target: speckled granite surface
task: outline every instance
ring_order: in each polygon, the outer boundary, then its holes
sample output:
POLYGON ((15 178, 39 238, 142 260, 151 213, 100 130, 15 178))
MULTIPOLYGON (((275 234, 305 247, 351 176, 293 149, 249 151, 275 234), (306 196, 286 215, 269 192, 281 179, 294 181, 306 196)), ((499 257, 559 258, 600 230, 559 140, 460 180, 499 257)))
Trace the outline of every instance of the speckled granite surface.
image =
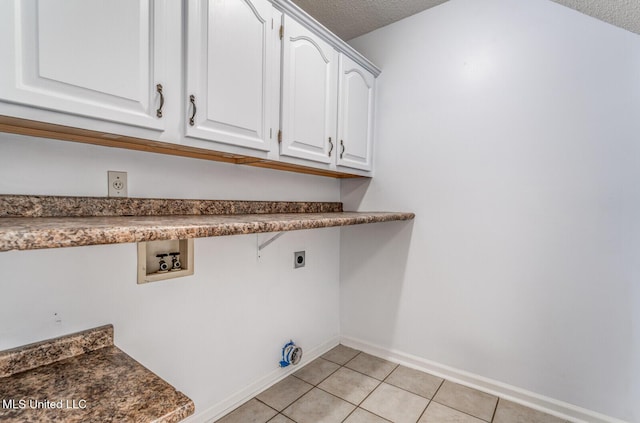
POLYGON ((343 211, 341 202, 282 202, 174 199, 119 198, 101 197, 34 196, 24 195, 0 195, 0 217, 65 217, 112 216, 147 216, 253 214, 288 213, 315 213, 338 212, 343 211))
POLYGON ((43 341, 4 351, 0 351, 0 378, 48 364, 108 346, 113 346, 113 325, 103 326, 48 340, 43 341))
POLYGON ((382 212, 341 212, 337 213, 292 213, 232 215, 157 216, 104 217, 34 218, 0 218, 0 251, 19 250, 136 242, 166 239, 180 239, 308 229, 414 219, 414 213, 382 212))
MULTIPOLYGON (((181 420, 194 413, 194 405, 191 400, 113 345, 109 345, 68 358, 8 376, 0 379, 0 421, 7 422, 147 422, 170 423, 181 420)), ((52 342, 61 342, 61 338, 52 342)))

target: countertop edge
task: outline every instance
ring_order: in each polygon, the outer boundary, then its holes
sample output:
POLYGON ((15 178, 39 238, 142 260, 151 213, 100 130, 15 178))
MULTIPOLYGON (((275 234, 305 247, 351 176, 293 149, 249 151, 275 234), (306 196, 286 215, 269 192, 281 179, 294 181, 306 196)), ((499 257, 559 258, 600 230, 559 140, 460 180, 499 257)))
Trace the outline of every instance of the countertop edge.
POLYGON ((253 214, 237 215, 187 216, 145 216, 38 218, 0 218, 0 251, 23 250, 126 243, 172 239, 181 239, 288 231, 409 220, 413 220, 416 214, 399 212, 335 212, 331 213, 253 214))
POLYGON ((339 212, 343 211, 343 204, 339 202, 295 201, 234 200, 184 199, 126 197, 64 196, 30 195, 0 194, 0 218, 23 217, 94 217, 139 216, 196 215, 226 215, 249 214, 292 213, 308 213, 339 212))
POLYGON ((8 377, 14 374, 49 364, 109 346, 113 346, 113 325, 109 324, 98 327, 37 342, 6 350, 0 352, 0 378, 8 377))
POLYGON ((177 409, 153 421, 153 423, 177 423, 194 414, 195 410, 195 405, 192 400, 182 394, 182 392, 176 391, 180 394, 189 401, 177 409))

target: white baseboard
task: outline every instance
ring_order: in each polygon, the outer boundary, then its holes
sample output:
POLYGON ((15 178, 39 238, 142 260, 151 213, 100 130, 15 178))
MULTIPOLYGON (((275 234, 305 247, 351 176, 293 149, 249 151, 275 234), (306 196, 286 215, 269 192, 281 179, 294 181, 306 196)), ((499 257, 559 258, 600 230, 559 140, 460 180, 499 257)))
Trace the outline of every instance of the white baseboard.
POLYGON ((196 410, 195 414, 182 421, 184 423, 210 423, 220 418, 273 385, 306 365, 339 344, 339 337, 335 337, 309 351, 305 350, 302 361, 298 366, 290 366, 284 369, 278 368, 239 391, 235 393, 218 403, 202 411, 196 410))
POLYGON ((628 423, 618 419, 564 402, 481 376, 399 351, 380 347, 361 340, 342 336, 340 342, 341 344, 402 365, 426 372, 469 387, 474 388, 552 415, 578 423, 628 423))

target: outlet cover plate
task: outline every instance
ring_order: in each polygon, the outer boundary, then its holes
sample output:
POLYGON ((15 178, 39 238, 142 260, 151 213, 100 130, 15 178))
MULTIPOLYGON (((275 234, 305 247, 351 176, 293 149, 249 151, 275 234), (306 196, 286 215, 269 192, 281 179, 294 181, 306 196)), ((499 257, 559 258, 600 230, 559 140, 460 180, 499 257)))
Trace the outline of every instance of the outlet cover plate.
POLYGON ((299 252, 294 252, 294 268, 297 268, 304 267, 306 263, 305 252, 306 251, 297 251, 299 252))
POLYGON ((108 171, 108 197, 128 197, 127 176, 127 172, 117 171, 108 171))

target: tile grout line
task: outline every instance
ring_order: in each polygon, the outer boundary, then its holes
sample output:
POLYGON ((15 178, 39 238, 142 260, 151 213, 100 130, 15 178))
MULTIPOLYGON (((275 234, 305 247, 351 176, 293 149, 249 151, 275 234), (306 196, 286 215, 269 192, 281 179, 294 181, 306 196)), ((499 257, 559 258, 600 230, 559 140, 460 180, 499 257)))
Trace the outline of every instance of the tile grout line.
POLYGON ((438 392, 442 386, 444 384, 445 380, 443 377, 442 380, 438 387, 433 394, 429 400, 429 402, 416 421, 419 422, 426 412, 426 411, 434 400, 435 397, 438 392))
MULTIPOLYGON (((319 389, 337 398, 350 404, 355 405, 355 408, 341 421, 343 422, 347 420, 357 409, 361 409, 366 411, 386 421, 390 421, 389 420, 370 411, 359 406, 385 381, 371 376, 345 366, 364 352, 358 350, 358 353, 348 360, 343 364, 337 363, 327 359, 327 360, 339 365, 340 367, 334 371, 331 375, 327 376, 323 381, 327 379, 332 375, 337 372, 341 369, 344 368, 364 376, 368 377, 377 381, 379 383, 357 404, 355 404, 326 391, 320 387, 316 386, 319 389)), ((396 365, 392 371, 385 378, 389 376, 399 365, 396 365)), ((323 358, 322 356, 319 358, 323 358)))
MULTIPOLYGON (((425 414, 433 402, 470 417, 489 423, 494 422, 496 417, 498 408, 503 398, 492 394, 497 400, 493 408, 492 415, 488 421, 452 406, 440 402, 436 397, 442 389, 446 381, 454 385, 455 383, 443 377, 441 382, 430 398, 411 391, 388 381, 391 376, 401 365, 377 356, 371 355, 358 350, 351 349, 357 353, 352 357, 342 364, 324 357, 329 351, 306 364, 308 365, 319 359, 321 359, 338 366, 338 367, 330 372, 316 383, 311 383, 294 374, 306 368, 304 367, 291 374, 294 378, 312 387, 303 393, 285 406, 280 411, 255 396, 252 398, 277 413, 264 423, 268 423, 280 415, 294 423, 298 422, 282 412, 298 401, 314 389, 317 389, 335 398, 355 407, 342 421, 343 422, 347 420, 359 409, 371 414, 385 421, 389 420, 361 406, 383 383, 385 383, 402 391, 428 400, 427 406, 422 411, 417 421, 424 417, 425 414), (318 386, 342 369, 345 369, 374 380, 378 383, 375 386, 362 400, 357 403, 349 401, 318 386), (382 379, 377 378, 358 370, 348 367, 349 362, 350 363, 361 355, 369 355, 374 358, 390 363, 394 365, 393 369, 382 379)), ((422 373, 433 376, 429 373, 420 371, 422 373)), ((477 392, 485 393, 484 391, 476 390, 477 392)))
MULTIPOLYGON (((399 365, 397 364, 385 378, 381 380, 374 377, 361 372, 356 370, 345 366, 363 352, 361 350, 360 353, 343 365, 343 367, 360 374, 371 378, 379 382, 356 406, 356 410, 359 408, 368 412, 389 422, 389 420, 367 409, 360 407, 372 394, 372 393, 376 391, 399 365)), ((351 413, 355 412, 355 410, 351 413)))
MULTIPOLYGON (((440 402, 434 399, 431 401, 434 402, 438 404, 451 409, 458 412, 474 418, 483 422, 487 423, 491 423, 493 421, 491 420, 488 421, 481 418, 458 409, 446 404, 440 402)), ((495 415, 495 411, 494 409, 494 413, 495 415)), ((479 391, 482 392, 484 391, 479 391)))
MULTIPOLYGON (((283 411, 301 398, 313 389, 313 385, 312 384, 312 388, 305 392, 282 408, 282 410, 278 410, 256 397, 253 398, 270 408, 276 411, 277 412, 276 416, 278 414, 282 414, 286 417, 291 419, 292 420, 289 416, 284 415, 283 411)), ((296 378, 300 380, 302 379, 296 378)), ((287 378, 283 379, 284 380, 287 378)))
MULTIPOLYGON (((261 400, 256 397, 251 398, 254 399, 264 405, 270 408, 275 411, 276 411, 277 414, 281 414, 281 411, 278 410, 261 400)), ((248 403, 250 400, 233 410, 229 413, 227 415, 231 414, 232 412, 238 409, 248 403)))
MULTIPOLYGON (((278 413, 292 420, 292 418, 283 414, 282 412, 315 388, 322 389, 317 386, 321 383, 336 372, 340 367, 332 372, 327 376, 321 380, 318 384, 312 384, 298 376, 294 375, 299 371, 304 369, 308 365, 321 358, 325 359, 321 355, 314 360, 308 363, 304 367, 289 375, 294 377, 299 380, 313 387, 307 391, 297 398, 292 402, 283 408, 283 410, 278 413)), ((339 365, 338 363, 335 363, 330 360, 326 360, 333 363, 339 365)), ((287 378, 283 379, 284 380, 287 378)))
POLYGON ((355 408, 340 422, 345 422, 358 408, 356 405, 356 408, 355 408))
POLYGON ((494 421, 501 398, 499 396, 498 399, 496 403, 496 405, 493 412, 490 422, 492 422, 494 421))
MULTIPOLYGON (((371 411, 361 407, 360 406, 383 382, 383 381, 379 380, 375 378, 371 378, 373 379, 379 382, 378 383, 356 406, 356 407, 343 421, 343 422, 352 414, 358 409, 361 409, 383 419, 383 420, 390 421, 385 418, 376 414, 371 411)), ((371 376, 361 373, 347 367, 343 366, 341 367, 343 367, 365 376, 371 377, 371 376)))
POLYGON ((324 357, 328 352, 323 355, 319 357, 338 365, 342 367, 362 353, 362 351, 356 350, 353 351, 357 351, 357 354, 356 354, 345 362, 346 363, 339 363, 332 360, 328 358, 324 357))
MULTIPOLYGON (((371 356, 395 365, 391 371, 382 379, 378 379, 370 375, 346 366, 361 355, 366 353, 357 350, 357 354, 350 358, 343 364, 338 363, 322 356, 315 358, 324 360, 339 366, 324 377, 317 383, 310 383, 293 373, 290 375, 298 380, 311 386, 311 388, 289 403, 280 411, 256 397, 252 397, 260 403, 275 411, 277 414, 267 421, 267 423, 280 415, 296 423, 296 421, 282 412, 292 405, 310 392, 315 388, 355 407, 342 421, 346 421, 359 408, 386 421, 390 421, 385 418, 361 406, 383 383, 387 384, 403 391, 420 397, 428 400, 427 405, 418 418, 418 422, 422 417, 433 401, 436 403, 476 419, 483 420, 478 417, 435 400, 435 398, 446 382, 454 383, 444 378, 432 396, 428 398, 391 383, 386 382, 389 378, 401 365, 376 356, 371 356), (376 381, 377 385, 357 404, 349 401, 318 386, 343 368, 372 379, 376 381)), ((488 423, 493 421, 501 398, 497 397, 496 405, 494 407, 491 419, 488 423)), ((422 372, 426 374, 430 373, 422 372)))
MULTIPOLYGON (((380 382, 373 391, 371 391, 359 405, 358 403, 358 407, 370 396, 372 392, 379 387, 382 383, 386 383, 399 389, 426 399, 431 403, 432 401, 456 411, 460 412, 469 416, 480 420, 484 420, 465 412, 452 407, 434 400, 434 399, 438 392, 444 384, 446 382, 454 383, 445 378, 441 378, 437 376, 433 375, 429 373, 420 371, 420 372, 442 379, 442 381, 439 386, 437 390, 436 390, 431 398, 428 398, 416 393, 410 391, 399 386, 397 386, 392 383, 387 382, 387 380, 392 373, 400 366, 400 364, 394 363, 388 360, 386 360, 376 356, 372 356, 391 363, 395 364, 394 368, 385 378, 381 380, 367 374, 351 368, 346 366, 359 355, 364 352, 360 351, 358 354, 341 366, 345 368, 360 374, 371 378, 376 380, 380 382)), ((364 409, 368 412, 369 410, 364 409)), ((335 362, 334 362, 336 364, 340 364, 335 362)), ((379 417, 383 418, 380 415, 379 417)), ((484 391, 479 391, 482 392, 484 391)), ((426 407, 425 410, 426 412, 426 407)), ((371 413, 374 414, 376 413, 371 413)), ((489 423, 491 422, 486 422, 489 423)))
MULTIPOLYGON (((335 373, 341 368, 343 367, 343 366, 337 363, 324 359, 329 362, 337 365, 340 366, 322 379, 316 384, 313 384, 303 379, 295 374, 299 371, 303 370, 304 368, 301 369, 291 374, 293 376, 302 381, 311 385, 315 387, 317 387, 323 382, 330 377, 335 373)), ((319 359, 323 357, 319 357, 314 360, 315 361, 319 359)))
POLYGON ((438 404, 446 407, 456 411, 487 423, 491 423, 495 417, 495 413, 497 409, 497 404, 501 398, 495 395, 487 394, 486 392, 478 390, 474 388, 470 388, 482 393, 496 397, 498 401, 497 401, 492 414, 491 420, 487 421, 479 417, 453 407, 453 406, 442 403, 435 399, 436 396, 446 381, 453 384, 457 384, 443 377, 443 381, 438 389, 434 395, 432 401, 438 404))
MULTIPOLYGON (((360 350, 355 356, 345 362, 345 364, 341 364, 324 357, 326 353, 315 359, 322 359, 339 366, 338 368, 337 368, 325 377, 320 380, 317 384, 309 384, 314 388, 318 389, 341 400, 353 405, 353 404, 321 388, 319 385, 341 369, 344 368, 344 365, 359 355, 361 352, 360 350)), ((357 405, 342 421, 346 420, 358 407, 357 405)), ((292 377, 293 376, 300 380, 304 382, 309 383, 309 382, 292 373, 292 377)), ((285 417, 290 418, 286 414, 285 417)), ((310 389, 307 393, 311 391, 310 389)))
MULTIPOLYGON (((346 421, 349 417, 351 415, 359 408, 360 408, 369 412, 369 410, 364 409, 360 407, 361 404, 381 385, 382 381, 365 374, 358 371, 345 366, 359 356, 363 351, 359 351, 356 355, 346 362, 342 364, 340 368, 336 370, 336 372, 341 369, 345 368, 349 370, 353 371, 357 373, 371 378, 379 382, 378 383, 375 388, 374 388, 357 404, 355 404, 355 408, 342 421, 342 422, 346 421)), ((317 389, 322 389, 321 387, 317 389)), ((348 401, 348 403, 353 404, 348 401)), ((373 414, 377 416, 376 414, 372 413, 373 414)), ((380 415, 379 417, 383 418, 380 415)))
POLYGON ((298 423, 298 422, 283 414, 279 412, 278 413, 266 422, 264 423, 268 423, 271 422, 277 417, 281 415, 282 416, 290 420, 294 423, 298 423))
MULTIPOLYGON (((395 364, 395 366, 391 372, 386 376, 382 379, 379 379, 355 369, 345 366, 352 360, 348 360, 350 361, 346 363, 341 367, 344 367, 350 370, 371 378, 381 382, 385 382, 389 375, 399 367, 399 364, 394 363, 387 360, 384 360, 390 363, 395 364)), ((396 386, 392 384, 391 384, 389 385, 396 386)), ((401 389, 403 388, 397 387, 401 389)), ((375 357, 378 358, 380 357, 375 357)))
MULTIPOLYGON (((406 392, 428 400, 427 406, 425 408, 421 413, 418 419, 422 417, 428 406, 437 392, 444 382, 445 379, 441 382, 438 388, 432 397, 428 398, 386 381, 401 365, 373 355, 371 356, 385 361, 395 365, 391 371, 382 379, 378 379, 370 375, 346 366, 360 355, 366 353, 360 351, 355 356, 343 364, 340 364, 323 357, 319 357, 341 366, 331 374, 334 374, 342 368, 345 368, 349 370, 378 381, 378 384, 357 404, 355 409, 350 414, 346 416, 343 422, 345 421, 359 408, 388 422, 389 420, 361 406, 372 393, 384 383, 406 392)), ((337 396, 317 386, 317 388, 353 405, 353 403, 337 396)), ((327 376, 323 381, 329 378, 331 376, 327 376)))
MULTIPOLYGON (((360 404, 383 382, 366 374, 350 369, 345 365, 353 360, 363 352, 358 350, 358 353, 348 360, 343 364, 338 363, 322 356, 318 357, 334 364, 340 366, 328 375, 322 379, 316 384, 311 384, 293 373, 291 375, 304 382, 309 384, 313 386, 313 388, 294 401, 295 402, 310 391, 315 388, 351 405, 353 405, 356 407, 341 421, 343 422, 347 419, 358 409, 360 404), (337 372, 343 368, 347 369, 366 376, 370 377, 375 380, 379 381, 378 385, 359 403, 355 404, 330 392, 327 391, 319 386, 323 382, 337 372)), ((285 417, 290 418, 290 417, 283 414, 285 417)), ((294 403, 292 403, 287 406, 288 407, 294 403)))

